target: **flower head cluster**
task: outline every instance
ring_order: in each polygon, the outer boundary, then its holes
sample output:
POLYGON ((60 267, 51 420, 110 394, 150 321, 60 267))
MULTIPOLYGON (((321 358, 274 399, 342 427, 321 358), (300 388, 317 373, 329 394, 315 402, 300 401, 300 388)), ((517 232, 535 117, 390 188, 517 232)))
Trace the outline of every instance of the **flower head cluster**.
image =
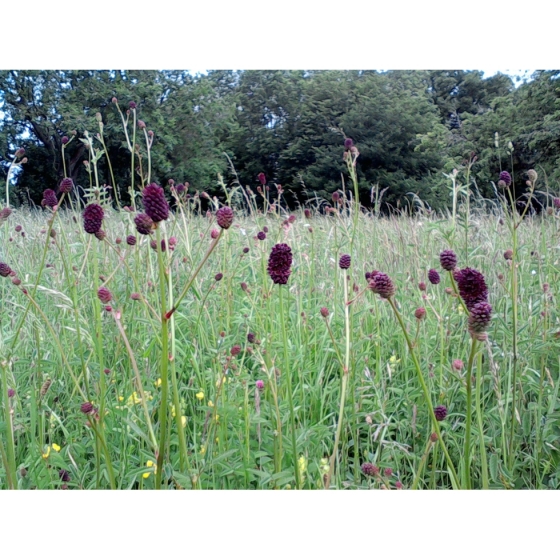
POLYGON ((102 223, 104 216, 104 212, 102 208, 99 204, 94 203, 87 205, 83 212, 83 217, 84 229, 87 233, 91 234, 95 234, 101 230, 102 223))
POLYGON ((373 271, 376 273, 371 273, 369 280, 369 288, 375 293, 379 294, 383 298, 388 299, 395 295, 396 289, 391 279, 387 274, 380 272, 373 271))
POLYGON ((64 193, 70 193, 72 190, 74 185, 72 179, 67 177, 66 176, 61 182, 59 186, 59 192, 64 193))
POLYGON ((492 307, 487 301, 483 301, 476 304, 470 309, 470 313, 468 319, 469 332, 475 337, 480 338, 477 336, 485 332, 491 320, 492 312, 492 307))
POLYGON ((460 295, 469 311, 471 311, 473 306, 480 302, 487 301, 488 295, 488 289, 483 275, 477 270, 470 268, 466 268, 458 271, 454 274, 454 277, 457 282, 460 295))
POLYGON ((510 186, 512 182, 511 174, 507 171, 502 171, 499 176, 499 181, 503 181, 506 187, 510 186))
POLYGON ((47 207, 53 208, 58 204, 58 200, 56 195, 54 191, 51 189, 46 189, 43 193, 43 198, 44 206, 49 206, 47 207))
POLYGON ((351 264, 351 256, 347 254, 344 254, 340 257, 339 262, 339 267, 342 269, 349 269, 351 264))
POLYGON ((453 250, 443 250, 440 255, 440 263, 443 269, 449 271, 453 271, 457 264, 457 257, 453 250))
POLYGON ((291 249, 287 244, 281 243, 275 245, 272 249, 269 257, 268 266, 268 273, 275 284, 286 284, 291 273, 292 255, 291 249))
POLYGON ((223 229, 228 229, 232 226, 234 214, 232 209, 226 206, 221 208, 216 212, 217 224, 223 229))
POLYGON ((169 215, 169 206, 165 196, 163 188, 154 183, 152 183, 143 189, 142 195, 143 203, 145 209, 145 213, 151 218, 154 223, 166 220, 169 215))
POLYGON ((150 216, 146 213, 139 213, 134 219, 135 224, 138 232, 143 235, 149 235, 152 233, 154 226, 154 222, 150 216))
POLYGON ((373 477, 379 475, 380 471, 379 467, 367 462, 368 463, 363 463, 361 466, 362 473, 367 476, 373 477))
POLYGON ((439 405, 435 407, 434 408, 434 414, 436 418, 436 420, 441 421, 443 421, 446 417, 448 412, 446 407, 443 405, 439 405))
POLYGON ((428 280, 429 280, 431 284, 436 285, 440 283, 440 276, 438 272, 434 269, 430 269, 428 272, 428 280))
POLYGON ((0 262, 0 276, 4 277, 8 277, 12 271, 11 267, 7 264, 3 262, 0 262))

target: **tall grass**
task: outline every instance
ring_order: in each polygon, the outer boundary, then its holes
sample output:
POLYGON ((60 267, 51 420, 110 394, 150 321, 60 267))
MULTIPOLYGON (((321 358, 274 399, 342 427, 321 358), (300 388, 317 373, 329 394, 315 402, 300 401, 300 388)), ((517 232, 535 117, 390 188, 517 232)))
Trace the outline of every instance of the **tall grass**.
POLYGON ((526 216, 517 229, 516 262, 518 356, 512 356, 512 322, 511 263, 502 256, 510 245, 507 225, 501 225, 498 215, 472 212, 468 234, 468 263, 485 274, 494 311, 487 342, 481 343, 469 369, 457 370, 451 363, 459 358, 468 364, 471 344, 465 311, 446 276, 438 286, 427 282, 427 269, 438 268, 439 251, 450 247, 447 220, 429 216, 383 218, 345 212, 305 217, 299 212, 293 224, 277 213, 257 216, 236 215, 234 223, 218 245, 211 237, 212 221, 193 212, 195 202, 183 204, 166 223, 167 235, 178 238, 174 251, 152 251, 147 236, 139 236, 136 247, 116 242, 134 231, 130 212, 107 210, 104 225, 108 237, 102 242, 83 233, 80 214, 66 208, 54 214, 55 240, 47 235, 51 211, 14 211, 2 228, 3 261, 16 271, 19 285, 1 277, 1 323, 2 405, 0 485, 4 488, 110 488, 112 469, 116 488, 152 488, 160 475, 162 488, 296 488, 316 488, 324 488, 332 454, 337 453, 329 488, 405 487, 453 488, 449 463, 460 472, 465 461, 465 441, 469 442, 470 467, 455 486, 479 488, 558 488, 558 319, 556 288, 558 284, 558 215, 526 216), (167 275, 166 289, 176 303, 168 349, 173 398, 164 407, 159 282, 167 275), (266 273, 266 260, 274 242, 288 242, 294 254, 293 270, 282 303, 266 273), (397 289, 393 307, 367 289, 364 273, 375 268, 390 275, 397 289), (356 227, 348 287, 341 291, 337 258, 350 243, 356 227), (448 407, 448 417, 437 424, 450 458, 431 443, 434 421, 431 410, 438 403, 448 407), (97 288, 101 281, 113 292, 112 310, 99 309, 102 354, 96 324, 97 288), (474 386, 476 438, 465 431, 470 384, 474 386), (395 310, 410 333, 418 330, 414 310, 422 304, 428 311, 414 339, 403 336, 395 310), (97 422, 79 411, 85 397, 105 413, 97 422), (372 463, 380 469, 378 477, 361 474, 361 464, 372 463), (341 403, 345 411, 336 448, 334 444, 341 403), (270 230, 264 242, 255 237, 265 224, 270 230), (166 434, 163 450, 157 444, 163 425, 166 434), (328 329, 319 311, 329 307, 328 329), (341 384, 341 372, 352 371, 352 378, 341 384), (67 483, 58 475, 62 469, 71 475, 67 483), (255 383, 262 379, 265 388, 256 391, 255 383), (428 284, 425 292, 417 287, 421 280, 428 284))

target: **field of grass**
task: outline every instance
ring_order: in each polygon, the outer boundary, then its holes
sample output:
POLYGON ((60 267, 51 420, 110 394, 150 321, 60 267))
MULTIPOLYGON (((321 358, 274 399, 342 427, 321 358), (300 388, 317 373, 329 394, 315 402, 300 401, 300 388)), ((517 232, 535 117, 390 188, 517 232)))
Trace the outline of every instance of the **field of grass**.
POLYGON ((1 443, 0 488, 75 489, 107 488, 244 489, 341 489, 556 488, 560 487, 559 322, 557 291, 559 275, 559 218, 553 210, 521 220, 497 209, 494 214, 457 208, 457 219, 423 214, 389 218, 343 210, 343 199, 329 215, 273 212, 235 212, 233 226, 220 230, 213 211, 206 216, 193 212, 197 201, 182 202, 151 236, 137 234, 132 211, 105 209, 103 241, 84 231, 81 210, 14 210, 0 226, 0 260, 16 273, 0 278, 1 443), (451 274, 441 268, 439 254, 448 248, 457 254, 457 268, 471 267, 484 274, 493 315, 485 336, 470 336, 467 312, 451 274), (276 243, 287 243, 294 257, 287 285, 274 284, 267 272, 268 257, 276 243), (364 273, 376 270, 388 274, 397 291, 386 300, 369 288, 364 273), (438 270, 442 281, 435 285, 428 280, 428 269, 438 270), (165 253, 149 247, 154 239, 167 241, 165 253), (436 421, 433 408, 445 406, 446 418, 436 421), (341 270, 338 258, 351 255, 350 268, 341 270), (136 235, 136 245, 126 243, 127 235, 136 235), (266 239, 256 237, 267 228, 266 239))

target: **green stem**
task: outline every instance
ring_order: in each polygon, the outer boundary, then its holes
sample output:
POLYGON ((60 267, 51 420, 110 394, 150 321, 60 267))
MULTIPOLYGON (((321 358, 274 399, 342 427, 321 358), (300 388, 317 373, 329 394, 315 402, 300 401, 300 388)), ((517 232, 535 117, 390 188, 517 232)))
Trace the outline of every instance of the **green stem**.
POLYGON ((346 346, 345 351, 345 358, 343 368, 342 383, 339 410, 339 414, 333 452, 330 458, 329 469, 325 484, 325 489, 329 488, 334 469, 335 461, 337 455, 343 420, 347 386, 349 375, 350 349, 350 325, 349 314, 348 291, 348 281, 345 269, 343 283, 344 289, 345 323, 346 346))
POLYGON ((13 490, 16 479, 16 470, 15 451, 13 435, 13 427, 8 394, 7 377, 6 372, 7 364, 3 362, 0 366, 2 374, 2 392, 4 405, 5 427, 7 447, 7 457, 6 472, 8 476, 8 485, 13 490))
POLYGON ((289 367, 289 356, 287 334, 284 315, 283 292, 282 285, 279 286, 280 298, 280 309, 281 325, 284 350, 284 374, 287 380, 288 388, 288 398, 290 413, 291 432, 293 453, 296 484, 296 488, 301 490, 301 478, 299 470, 299 464, 297 451, 295 425, 294 410, 292 394, 292 388, 291 371, 289 367))
POLYGON ((472 371, 474 359, 476 352, 477 342, 476 338, 472 338, 471 352, 470 352, 466 374, 466 392, 467 396, 466 405, 466 428, 464 450, 464 478, 466 489, 472 488, 472 485, 470 473, 471 431, 472 415, 472 371))
POLYGON ((484 439, 484 429, 481 403, 482 377, 482 353, 479 353, 478 357, 476 377, 476 410, 478 427, 482 474, 482 486, 484 490, 489 489, 489 484, 488 469, 486 449, 484 439))
POLYGON ((446 446, 442 438, 438 420, 436 419, 431 400, 429 391, 422 373, 420 364, 417 357, 411 340, 401 315, 397 308, 393 298, 389 298, 388 300, 397 318, 407 342, 408 348, 413 360, 429 411, 434 428, 438 436, 438 440, 447 461, 447 464, 454 487, 460 488, 459 480, 446 446))
MULTIPOLYGON (((161 237, 159 226, 156 230, 156 236, 159 272, 160 299, 161 313, 161 352, 160 373, 162 382, 161 387, 161 401, 159 414, 160 424, 160 437, 159 450, 157 460, 157 475, 155 479, 155 483, 156 489, 160 489, 163 475, 163 461, 165 452, 167 429, 168 403, 168 364, 169 360, 168 349, 168 319, 166 316, 166 278, 162 252, 161 247, 161 237)), ((176 410, 176 415, 181 412, 176 410)))

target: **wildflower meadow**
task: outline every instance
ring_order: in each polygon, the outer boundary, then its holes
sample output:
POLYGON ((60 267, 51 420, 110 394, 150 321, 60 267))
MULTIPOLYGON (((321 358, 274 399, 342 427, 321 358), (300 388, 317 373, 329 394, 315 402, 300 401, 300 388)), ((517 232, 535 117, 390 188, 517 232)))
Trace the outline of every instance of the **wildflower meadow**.
MULTIPOLYGON (((58 185, 45 185, 42 207, 11 207, 8 187, 0 212, 0 385, 0 489, 543 489, 560 487, 559 374, 560 319, 558 312, 560 200, 552 187, 532 169, 515 178, 505 168, 494 183, 494 199, 482 198, 471 186, 468 166, 449 175, 453 210, 436 214, 417 199, 413 208, 382 214, 377 203, 365 209, 357 197, 359 146, 347 137, 340 149, 347 171, 331 200, 318 200, 290 209, 278 184, 272 192, 264 172, 256 177, 254 186, 221 180, 223 195, 211 197, 173 180, 159 186, 150 177, 150 151, 153 138, 131 108, 121 115, 135 180, 129 187, 130 203, 123 206, 101 175, 102 137, 87 137, 89 186, 77 186, 67 177, 58 185), (512 188, 517 180, 528 187, 520 210, 512 188), (131 143, 132 128, 145 153, 141 159, 131 143), (531 202, 538 195, 543 211, 533 213, 531 202)), ((22 148, 16 151, 7 180, 27 158, 22 148)), ((63 161, 65 147, 76 138, 71 135, 62 139, 63 161)))

